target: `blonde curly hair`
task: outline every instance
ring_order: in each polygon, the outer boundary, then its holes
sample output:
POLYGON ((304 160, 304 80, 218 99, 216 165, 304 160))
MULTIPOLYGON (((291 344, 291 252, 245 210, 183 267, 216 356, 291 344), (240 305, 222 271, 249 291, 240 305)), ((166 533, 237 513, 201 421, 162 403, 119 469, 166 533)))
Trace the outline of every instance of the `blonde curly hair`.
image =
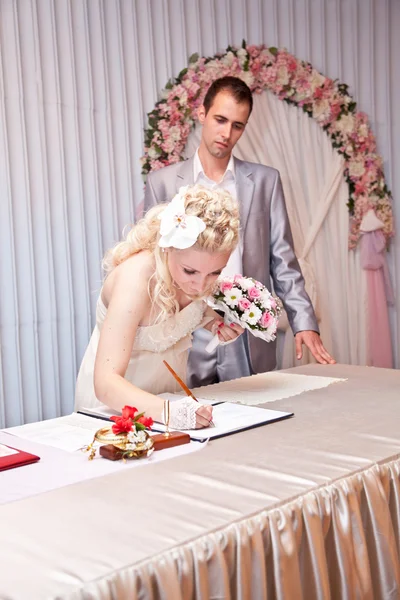
MULTIPOLYGON (((153 308, 157 313, 157 321, 163 320, 172 314, 179 311, 175 290, 168 266, 168 255, 158 244, 160 237, 160 223, 159 216, 167 204, 160 204, 150 209, 140 221, 129 231, 124 240, 119 243, 107 252, 103 260, 103 268, 107 275, 116 267, 131 256, 144 250, 150 251, 154 255, 155 261, 155 272, 150 280, 148 288, 153 308), (153 286, 151 284, 153 277, 155 282, 153 286)), ((205 230, 199 235, 193 248, 210 252, 232 252, 239 240, 239 210, 237 202, 233 199, 230 193, 222 189, 209 189, 200 185, 188 186, 184 194, 185 214, 196 216, 202 219, 206 226, 205 230)))

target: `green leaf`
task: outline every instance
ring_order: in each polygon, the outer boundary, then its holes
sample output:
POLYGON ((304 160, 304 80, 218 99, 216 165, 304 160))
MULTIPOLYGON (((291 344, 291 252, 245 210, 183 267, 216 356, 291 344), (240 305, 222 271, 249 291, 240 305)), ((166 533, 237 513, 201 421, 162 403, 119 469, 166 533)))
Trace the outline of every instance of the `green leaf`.
POLYGON ((181 81, 181 80, 188 71, 188 70, 187 66, 186 68, 182 69, 178 75, 177 80, 178 83, 182 82, 181 81))
POLYGON ((146 429, 146 427, 141 423, 135 422, 136 428, 137 431, 141 431, 146 429))
POLYGON ((241 47, 244 49, 246 49, 246 44, 247 46, 245 39, 244 40, 243 38, 241 47))
POLYGON ((347 205, 350 215, 353 216, 354 214, 354 201, 351 197, 347 203, 347 205))
POLYGON ((149 124, 152 129, 156 129, 157 128, 157 124, 160 119, 153 116, 151 116, 148 121, 149 124))
POLYGON ((269 51, 273 56, 277 56, 278 52, 278 49, 275 47, 271 47, 270 46, 269 51))
POLYGON ((189 58, 189 64, 193 64, 194 63, 199 59, 199 54, 197 53, 193 53, 189 58))

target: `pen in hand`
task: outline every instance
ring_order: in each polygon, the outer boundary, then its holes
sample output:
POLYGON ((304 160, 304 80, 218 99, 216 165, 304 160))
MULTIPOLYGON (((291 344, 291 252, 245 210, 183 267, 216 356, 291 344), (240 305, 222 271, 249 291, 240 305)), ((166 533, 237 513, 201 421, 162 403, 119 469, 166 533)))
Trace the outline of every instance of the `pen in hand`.
MULTIPOLYGON (((168 363, 165 359, 163 362, 167 368, 184 391, 185 391, 186 395, 190 397, 197 402, 199 402, 192 392, 188 387, 173 369, 168 363)), ((210 420, 209 425, 210 426, 215 426, 212 420, 210 420)))

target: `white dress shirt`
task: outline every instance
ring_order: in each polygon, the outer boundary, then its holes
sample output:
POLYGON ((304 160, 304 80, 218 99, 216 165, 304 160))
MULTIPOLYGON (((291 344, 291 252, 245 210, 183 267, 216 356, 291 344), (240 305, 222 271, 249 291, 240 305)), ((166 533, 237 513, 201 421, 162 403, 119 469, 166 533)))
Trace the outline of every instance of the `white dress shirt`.
MULTIPOLYGON (((236 181, 233 156, 231 156, 224 174, 220 181, 216 182, 207 177, 204 171, 197 149, 194 158, 193 166, 194 166, 194 184, 200 184, 210 189, 216 189, 221 188, 229 192, 236 201, 237 199, 236 181)), ((237 274, 242 274, 242 265, 243 243, 241 239, 239 239, 239 243, 231 255, 225 268, 222 273, 224 276, 231 276, 237 274)))

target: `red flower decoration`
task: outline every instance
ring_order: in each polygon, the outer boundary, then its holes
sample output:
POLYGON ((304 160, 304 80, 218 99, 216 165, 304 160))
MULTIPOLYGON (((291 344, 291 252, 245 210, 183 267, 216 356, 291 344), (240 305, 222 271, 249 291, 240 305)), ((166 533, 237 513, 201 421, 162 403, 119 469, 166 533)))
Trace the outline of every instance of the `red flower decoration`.
POLYGON ((143 426, 147 428, 151 428, 152 427, 154 422, 152 418, 151 417, 147 417, 143 416, 138 419, 137 418, 137 422, 142 424, 143 426))
POLYGON ((113 433, 117 435, 123 433, 127 433, 133 430, 142 430, 145 428, 151 428, 153 424, 153 419, 150 417, 145 417, 143 413, 138 414, 137 408, 126 405, 122 409, 122 416, 112 416, 111 419, 115 423, 112 427, 113 433))
POLYGON ((126 405, 122 409, 122 418, 127 419, 134 419, 137 412, 137 408, 126 405))
POLYGON ((133 422, 131 418, 125 418, 122 416, 120 417, 114 416, 110 418, 116 423, 112 426, 112 429, 113 433, 117 435, 121 433, 129 432, 131 431, 133 426, 133 422))

